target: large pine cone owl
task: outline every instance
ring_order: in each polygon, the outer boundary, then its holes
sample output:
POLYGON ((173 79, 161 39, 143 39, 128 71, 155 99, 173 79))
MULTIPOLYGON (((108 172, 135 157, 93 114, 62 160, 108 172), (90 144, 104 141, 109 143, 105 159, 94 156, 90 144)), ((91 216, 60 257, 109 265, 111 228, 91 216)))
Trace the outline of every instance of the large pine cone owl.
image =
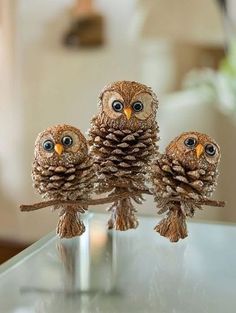
MULTIPOLYGON (((157 149, 156 143, 158 139, 158 127, 155 120, 158 103, 156 96, 150 88, 137 82, 121 81, 106 86, 100 94, 99 111, 98 115, 93 118, 91 122, 92 126, 89 132, 91 149, 95 164, 98 164, 98 178, 99 186, 98 193, 111 192, 110 195, 126 192, 141 191, 148 190, 145 184, 147 167, 157 149)), ((138 196, 133 196, 114 202, 111 207, 112 215, 108 223, 108 228, 114 228, 118 230, 125 230, 138 227, 138 222, 134 214, 135 208, 132 202, 142 203, 142 197, 138 196)))
POLYGON ((177 137, 168 145, 164 154, 158 156, 151 166, 151 178, 153 185, 153 191, 156 203, 159 210, 159 214, 165 213, 168 215, 154 228, 157 232, 174 242, 187 236, 186 217, 193 217, 196 209, 201 209, 201 200, 210 197, 215 189, 218 175, 218 166, 220 158, 220 149, 217 143, 207 135, 196 132, 186 132, 177 137))
MULTIPOLYGON (((32 173, 33 184, 38 193, 42 195, 44 199, 53 200, 87 200, 93 188, 95 180, 95 173, 93 163, 88 153, 87 143, 85 138, 77 128, 67 125, 58 125, 49 128, 39 134, 35 143, 35 155, 33 164, 32 173)), ((79 212, 83 213, 88 208, 74 205, 61 205, 60 219, 57 228, 57 232, 59 236, 69 238, 75 236, 80 235, 85 231, 85 227, 79 216, 79 212)))

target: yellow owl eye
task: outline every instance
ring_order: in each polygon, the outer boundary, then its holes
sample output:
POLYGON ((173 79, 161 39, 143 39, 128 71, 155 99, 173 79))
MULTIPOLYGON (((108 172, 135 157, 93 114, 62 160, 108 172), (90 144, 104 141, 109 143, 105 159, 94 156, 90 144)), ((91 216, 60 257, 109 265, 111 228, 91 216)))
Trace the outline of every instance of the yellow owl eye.
POLYGON ((71 146, 73 143, 73 139, 69 136, 64 136, 62 139, 62 144, 67 147, 71 146))
POLYGON ((135 112, 139 112, 143 110, 143 103, 139 101, 135 102, 132 104, 132 107, 135 112))
POLYGON ((197 142, 197 140, 195 138, 191 137, 189 138, 187 138, 184 142, 185 146, 187 146, 187 147, 192 149, 193 148, 196 146, 197 142))
POLYGON ((207 144, 205 148, 205 152, 210 156, 214 156, 216 153, 216 147, 215 146, 211 144, 207 144))
POLYGON ((120 101, 116 100, 114 102, 113 100, 112 106, 113 110, 117 112, 121 112, 122 111, 124 106, 123 105, 120 101))
POLYGON ((51 152, 54 148, 54 144, 51 140, 47 140, 43 142, 43 146, 44 150, 49 151, 47 152, 51 152))

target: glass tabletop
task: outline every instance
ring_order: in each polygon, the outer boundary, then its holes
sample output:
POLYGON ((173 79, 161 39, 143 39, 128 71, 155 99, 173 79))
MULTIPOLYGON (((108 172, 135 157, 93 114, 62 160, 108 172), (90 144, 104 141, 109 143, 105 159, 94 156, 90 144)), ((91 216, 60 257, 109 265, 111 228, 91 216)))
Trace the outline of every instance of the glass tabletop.
POLYGON ((61 312, 106 313, 156 312, 167 313, 200 313, 235 312, 236 304, 236 251, 235 247, 236 233, 236 226, 230 225, 195 223, 189 223, 189 237, 175 245, 152 230, 157 222, 154 218, 141 217, 138 229, 125 232, 108 231, 106 227, 107 215, 97 214, 89 214, 85 220, 87 230, 81 237, 61 240, 52 233, 39 241, 0 267, 0 312, 7 313, 45 313, 61 312))

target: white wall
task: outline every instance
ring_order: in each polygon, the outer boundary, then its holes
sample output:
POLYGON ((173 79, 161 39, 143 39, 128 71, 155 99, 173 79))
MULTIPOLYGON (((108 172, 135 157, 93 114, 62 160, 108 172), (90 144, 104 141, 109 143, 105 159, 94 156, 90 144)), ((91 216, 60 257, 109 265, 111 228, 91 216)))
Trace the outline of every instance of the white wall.
POLYGON ((16 201, 20 194, 21 185, 23 179, 21 165, 22 157, 22 111, 16 100, 17 92, 16 94, 15 65, 15 1, 2 0, 0 10, 1 10, 0 33, 0 113, 0 197, 1 201, 0 214, 1 224, 0 231, 0 235, 10 237, 13 233, 14 237, 19 231, 19 225, 16 212, 16 201))

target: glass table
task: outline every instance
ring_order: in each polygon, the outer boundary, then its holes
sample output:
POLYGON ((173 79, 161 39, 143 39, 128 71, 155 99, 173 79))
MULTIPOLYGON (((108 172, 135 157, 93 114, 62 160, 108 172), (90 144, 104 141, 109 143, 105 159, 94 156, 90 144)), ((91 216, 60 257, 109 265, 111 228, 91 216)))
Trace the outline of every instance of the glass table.
POLYGON ((85 220, 87 231, 79 238, 61 240, 52 233, 39 241, 0 267, 0 313, 42 313, 46 312, 67 313, 81 312, 86 313, 127 313, 136 312, 187 313, 236 312, 236 226, 232 225, 201 223, 189 223, 189 237, 184 240, 174 244, 153 231, 157 219, 144 217, 140 218, 140 224, 137 229, 125 232, 107 231, 106 227, 107 215, 97 214, 89 214, 85 220))

